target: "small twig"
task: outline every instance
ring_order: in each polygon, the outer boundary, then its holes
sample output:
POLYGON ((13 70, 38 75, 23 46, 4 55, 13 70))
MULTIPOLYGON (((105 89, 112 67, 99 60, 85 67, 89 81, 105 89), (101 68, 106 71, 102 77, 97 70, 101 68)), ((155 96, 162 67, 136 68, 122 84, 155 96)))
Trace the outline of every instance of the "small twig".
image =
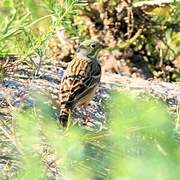
POLYGON ((129 40, 133 32, 134 28, 134 17, 132 9, 132 4, 128 4, 127 9, 126 7, 127 11, 128 23, 127 31, 128 35, 128 38, 129 40))
POLYGON ((38 19, 37 19, 27 26, 26 28, 29 28, 34 25, 45 19, 52 17, 52 14, 48 14, 48 15, 42 17, 38 19))
POLYGON ((152 1, 142 1, 133 3, 133 7, 137 7, 148 6, 161 6, 165 4, 175 3, 179 3, 180 1, 180 0, 161 0, 155 1, 156 0, 152 1))
POLYGON ((176 115, 177 113, 176 123, 175 128, 176 126, 176 131, 179 131, 180 123, 180 102, 179 102, 176 108, 176 115))
POLYGON ((120 49, 126 49, 137 40, 137 39, 142 33, 144 29, 144 26, 142 25, 133 37, 124 42, 119 44, 118 47, 120 49))
POLYGON ((35 72, 35 76, 38 75, 42 64, 42 58, 43 54, 40 49, 39 51, 38 49, 38 54, 40 59, 35 72))
POLYGON ((163 49, 160 48, 159 50, 159 54, 160 58, 159 67, 162 67, 163 63, 163 49))

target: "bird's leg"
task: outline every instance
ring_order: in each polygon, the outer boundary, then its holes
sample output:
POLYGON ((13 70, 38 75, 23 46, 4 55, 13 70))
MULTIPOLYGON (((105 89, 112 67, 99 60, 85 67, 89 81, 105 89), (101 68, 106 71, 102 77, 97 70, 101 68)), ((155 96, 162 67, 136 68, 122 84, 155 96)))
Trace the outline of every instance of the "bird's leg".
POLYGON ((91 131, 98 131, 102 130, 102 122, 96 121, 98 120, 93 120, 90 115, 90 114, 85 107, 83 108, 85 112, 85 116, 83 116, 83 120, 79 122, 81 123, 79 125, 82 127, 91 131))
POLYGON ((88 110, 84 108, 86 114, 85 115, 83 119, 80 123, 79 125, 83 128, 84 128, 91 131, 101 131, 102 129, 102 123, 96 120, 94 120, 90 117, 90 113, 87 111, 88 110))
POLYGON ((85 116, 84 116, 82 121, 81 124, 81 125, 89 127, 95 127, 96 125, 96 124, 92 118, 91 120, 90 114, 87 110, 86 107, 83 107, 83 108, 85 112, 85 116))

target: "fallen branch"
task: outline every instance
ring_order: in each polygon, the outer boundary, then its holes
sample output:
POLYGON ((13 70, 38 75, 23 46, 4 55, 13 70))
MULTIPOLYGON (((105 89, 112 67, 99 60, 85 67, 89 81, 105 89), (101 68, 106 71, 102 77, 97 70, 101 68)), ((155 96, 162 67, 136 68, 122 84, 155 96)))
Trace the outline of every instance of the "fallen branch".
POLYGON ((151 95, 164 101, 167 102, 170 107, 175 110, 178 108, 176 107, 180 108, 180 83, 173 83, 165 82, 158 80, 146 80, 139 78, 133 79, 135 78, 126 77, 119 74, 111 74, 107 73, 102 76, 102 82, 110 85, 112 89, 115 89, 119 91, 126 89, 125 90, 129 89, 130 90, 134 90, 139 93, 144 92, 147 94, 151 95))

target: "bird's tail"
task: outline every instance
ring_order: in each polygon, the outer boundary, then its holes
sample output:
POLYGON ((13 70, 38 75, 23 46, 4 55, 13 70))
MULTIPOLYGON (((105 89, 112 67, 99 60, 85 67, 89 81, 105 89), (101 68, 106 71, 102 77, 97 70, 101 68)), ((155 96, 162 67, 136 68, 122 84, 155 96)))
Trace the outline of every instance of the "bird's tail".
POLYGON ((67 125, 69 115, 70 111, 68 108, 65 108, 61 109, 61 110, 59 114, 59 120, 63 127, 66 127, 67 125))

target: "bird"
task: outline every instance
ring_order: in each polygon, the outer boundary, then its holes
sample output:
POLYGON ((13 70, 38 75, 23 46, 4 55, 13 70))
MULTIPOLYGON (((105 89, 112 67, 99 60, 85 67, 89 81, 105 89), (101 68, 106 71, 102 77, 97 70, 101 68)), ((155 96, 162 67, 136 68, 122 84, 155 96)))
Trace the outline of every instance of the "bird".
POLYGON ((103 46, 99 41, 95 39, 90 39, 92 40, 86 40, 80 44, 80 45, 71 61, 68 65, 66 69, 62 78, 59 93, 59 100, 60 104, 59 109, 59 114, 58 118, 60 122, 60 124, 64 127, 68 126, 67 125, 69 115, 75 107, 86 107, 92 99, 94 96, 97 88, 100 82, 101 76, 101 66, 99 62, 97 57, 100 50, 101 50, 103 46))

